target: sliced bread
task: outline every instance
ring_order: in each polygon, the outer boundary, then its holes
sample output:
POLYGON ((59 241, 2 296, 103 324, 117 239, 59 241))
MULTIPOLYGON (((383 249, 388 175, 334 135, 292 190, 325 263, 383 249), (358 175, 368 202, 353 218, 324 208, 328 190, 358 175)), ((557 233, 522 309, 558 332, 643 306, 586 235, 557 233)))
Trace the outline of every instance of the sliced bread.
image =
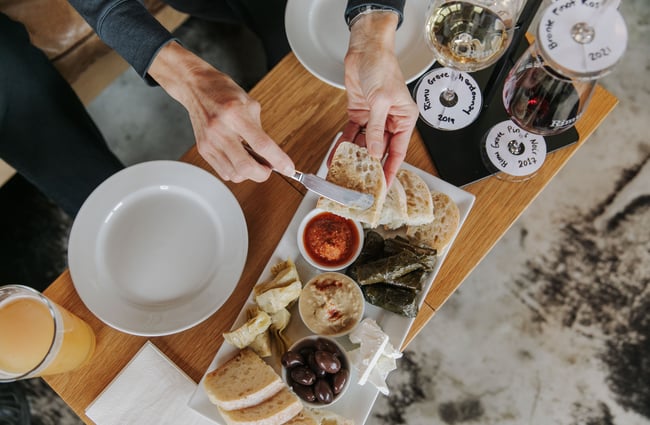
POLYGON ((434 218, 434 208, 429 188, 424 180, 418 175, 410 170, 400 169, 397 173, 396 177, 401 183, 406 193, 407 203, 407 212, 408 218, 406 224, 413 226, 420 225, 432 222, 434 218))
POLYGON ((299 414, 295 416, 283 425, 319 425, 319 423, 313 416, 309 414, 303 409, 299 414))
POLYGON ((407 197, 403 186, 397 177, 392 183, 388 190, 379 222, 379 224, 388 229, 396 229, 406 224, 408 217, 407 197))
POLYGON ((286 387, 281 378, 275 371, 256 354, 252 350, 244 348, 234 357, 215 370, 208 373, 204 381, 204 387, 211 402, 215 404, 224 410, 230 410, 241 409, 258 404, 271 397, 286 387))
POLYGON ((350 142, 342 142, 336 149, 326 177, 327 180, 341 186, 364 193, 372 194, 376 200, 370 208, 364 210, 347 207, 323 197, 318 200, 317 207, 341 216, 365 223, 370 227, 377 227, 387 192, 386 182, 381 162, 369 154, 367 149, 350 142))
POLYGON ((220 408, 220 413, 226 421, 228 425, 277 425, 284 424, 298 414, 303 408, 302 401, 287 387, 284 388, 268 399, 256 405, 242 409, 226 411, 220 408))
POLYGON ((447 195, 440 192, 432 191, 430 196, 434 205, 435 213, 435 219, 430 223, 417 226, 407 226, 407 236, 411 241, 428 246, 439 251, 445 248, 449 243, 455 234, 458 228, 460 220, 460 213, 458 208, 454 201, 447 195))

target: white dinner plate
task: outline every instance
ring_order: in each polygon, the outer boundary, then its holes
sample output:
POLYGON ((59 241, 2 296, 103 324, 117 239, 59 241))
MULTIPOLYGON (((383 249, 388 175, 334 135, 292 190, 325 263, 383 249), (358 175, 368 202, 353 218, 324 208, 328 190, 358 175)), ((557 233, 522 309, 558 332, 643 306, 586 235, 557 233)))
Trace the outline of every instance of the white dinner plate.
POLYGON ((248 245, 248 232, 242 211, 235 197, 223 183, 208 172, 190 164, 173 161, 151 161, 129 167, 113 175, 96 188, 83 205, 72 226, 68 250, 69 267, 74 286, 85 305, 103 322, 121 331, 135 335, 156 336, 179 332, 200 323, 219 309, 231 294, 239 280, 246 260, 248 245))
MULTIPOLYGON (((305 215, 315 208, 319 196, 311 192, 307 192, 288 227, 257 282, 266 281, 272 277, 271 268, 290 257, 295 263, 300 279, 304 283, 321 272, 306 262, 299 253, 296 237, 300 223, 305 215)), ((401 167, 410 170, 422 177, 430 189, 447 194, 457 204, 460 214, 459 228, 448 245, 437 256, 437 260, 433 269, 428 275, 423 285, 422 294, 428 293, 436 281, 436 277, 460 229, 463 225, 475 201, 475 196, 416 167, 403 163, 401 167)), ((359 385, 356 371, 352 368, 350 378, 351 382, 345 396, 333 404, 324 408, 352 420, 356 424, 364 424, 380 391, 370 383, 359 385)), ((374 319, 388 336, 392 345, 396 348, 401 347, 415 319, 392 313, 370 304, 366 303, 364 317, 374 319)), ((211 403, 203 385, 205 373, 197 388, 188 403, 191 408, 220 425, 227 425, 216 406, 211 403)), ((283 333, 291 342, 312 334, 301 321, 296 302, 290 309, 292 319, 283 333)), ((225 341, 216 354, 206 373, 215 369, 234 356, 240 350, 225 341)), ((231 328, 236 329, 247 321, 246 310, 255 304, 252 294, 231 328)), ((350 341, 348 336, 335 339, 348 351, 355 347, 350 341)), ((264 359, 280 374, 281 372, 278 359, 272 356, 264 359)), ((317 174, 325 178, 327 170, 324 160, 317 174)), ((420 307, 426 298, 420 294, 420 307)))
MULTIPOLYGON (((344 57, 347 51, 349 40, 349 30, 343 18, 347 0, 288 0, 285 15, 286 32, 290 46, 297 58, 307 70, 323 81, 336 87, 344 88, 344 57)), ((405 5, 403 22, 396 35, 395 48, 398 60, 407 83, 415 80, 434 63, 434 57, 424 38, 424 30, 428 0, 408 0, 405 5)))

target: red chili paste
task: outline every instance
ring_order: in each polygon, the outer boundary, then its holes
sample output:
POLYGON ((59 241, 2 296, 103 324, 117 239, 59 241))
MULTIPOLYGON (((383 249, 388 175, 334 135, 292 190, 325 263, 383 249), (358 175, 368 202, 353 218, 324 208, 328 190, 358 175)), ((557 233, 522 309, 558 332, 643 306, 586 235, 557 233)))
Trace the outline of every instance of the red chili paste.
POLYGON ((315 262, 328 267, 334 267, 339 266, 349 261, 356 251, 359 245, 359 236, 353 221, 329 212, 324 212, 313 217, 307 224, 304 231, 303 240, 307 253, 315 262))

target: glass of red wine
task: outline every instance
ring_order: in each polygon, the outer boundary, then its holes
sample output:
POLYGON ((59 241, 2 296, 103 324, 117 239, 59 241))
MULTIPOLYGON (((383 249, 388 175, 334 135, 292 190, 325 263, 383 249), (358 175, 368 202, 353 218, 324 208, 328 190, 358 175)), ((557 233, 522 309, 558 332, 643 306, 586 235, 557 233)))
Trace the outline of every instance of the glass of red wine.
POLYGON ((500 178, 513 181, 521 181, 532 177, 543 164, 546 154, 545 136, 556 135, 574 126, 585 110, 595 89, 597 80, 611 71, 623 54, 627 41, 627 29, 618 8, 619 0, 595 0, 591 2, 576 2, 572 0, 556 0, 544 11, 540 19, 535 41, 516 62, 504 81, 503 98, 504 107, 511 119, 497 124, 485 135, 482 152, 485 165, 500 178))

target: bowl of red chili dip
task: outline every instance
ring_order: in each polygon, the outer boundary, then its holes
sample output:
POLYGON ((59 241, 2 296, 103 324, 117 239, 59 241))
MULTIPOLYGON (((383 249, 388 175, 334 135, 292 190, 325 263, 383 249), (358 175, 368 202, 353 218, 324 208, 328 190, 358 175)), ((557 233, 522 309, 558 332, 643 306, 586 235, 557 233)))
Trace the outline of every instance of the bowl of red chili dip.
POLYGON ((306 215, 299 226, 298 235, 298 246, 303 257, 313 266, 324 271, 336 271, 344 269, 354 262, 360 253, 363 245, 363 229, 360 223, 320 209, 315 209, 306 215))
POLYGON ((298 303, 300 317, 307 328, 314 334, 323 336, 336 337, 348 334, 356 327, 363 317, 365 305, 365 301, 360 287, 353 279, 343 273, 335 272, 326 272, 315 276, 306 283, 301 292, 298 303))

